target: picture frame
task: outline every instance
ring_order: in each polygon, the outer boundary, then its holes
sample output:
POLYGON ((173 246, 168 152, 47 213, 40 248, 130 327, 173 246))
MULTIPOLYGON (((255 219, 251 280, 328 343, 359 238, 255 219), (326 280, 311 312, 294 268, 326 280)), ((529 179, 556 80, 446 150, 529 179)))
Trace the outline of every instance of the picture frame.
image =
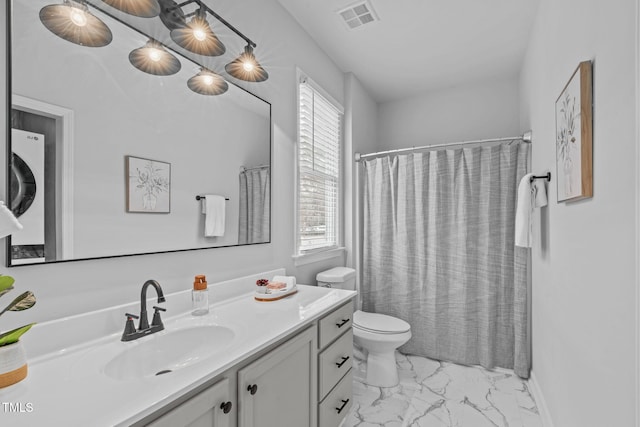
POLYGON ((170 213, 171 185, 171 164, 166 162, 132 156, 125 156, 126 183, 126 211, 132 213, 170 213))
POLYGON ((593 197, 592 156, 593 133, 592 112, 592 61, 583 61, 578 66, 558 97, 555 104, 556 130, 556 165, 557 199, 558 203, 578 200, 593 197))

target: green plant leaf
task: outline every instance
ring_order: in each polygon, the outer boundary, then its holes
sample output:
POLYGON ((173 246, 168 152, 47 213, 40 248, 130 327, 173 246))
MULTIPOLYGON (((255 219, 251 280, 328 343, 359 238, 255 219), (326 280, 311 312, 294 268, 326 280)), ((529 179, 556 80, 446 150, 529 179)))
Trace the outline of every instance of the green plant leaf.
POLYGON ((13 284, 15 281, 13 277, 9 276, 1 276, 0 274, 0 297, 6 293, 13 289, 13 284))
POLYGON ((31 291, 26 291, 13 300, 5 309, 0 312, 0 316, 7 311, 22 311, 31 308, 36 303, 36 299, 34 295, 31 291))
POLYGON ((10 311, 22 311, 30 308, 34 306, 36 302, 35 296, 32 291, 27 291, 13 301, 16 304, 10 308, 10 311))
POLYGON ((31 328, 35 323, 29 324, 7 332, 0 335, 0 347, 12 344, 18 342, 19 338, 31 328))

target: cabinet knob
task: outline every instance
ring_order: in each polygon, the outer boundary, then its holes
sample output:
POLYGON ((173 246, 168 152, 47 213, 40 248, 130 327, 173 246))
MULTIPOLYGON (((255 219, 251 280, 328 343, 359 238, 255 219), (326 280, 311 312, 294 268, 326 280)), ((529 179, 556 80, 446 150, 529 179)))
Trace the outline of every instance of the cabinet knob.
POLYGON ((348 356, 346 356, 341 358, 342 359, 341 362, 336 362, 336 365, 340 368, 345 364, 347 360, 349 360, 350 357, 348 356))
POLYGON ((334 408, 336 409, 338 414, 345 408, 349 401, 349 399, 345 399, 347 400, 341 400, 342 404, 339 408, 334 408))
POLYGON ((336 325, 339 329, 340 328, 343 326, 347 323, 348 323, 350 319, 348 318, 346 319, 342 319, 342 320, 340 323, 336 323, 336 325))
POLYGON ((227 414, 231 411, 232 407, 232 403, 233 402, 229 401, 221 404, 220 409, 222 409, 223 413, 226 414, 227 414))
POLYGON ((250 393, 251 395, 255 395, 257 391, 258 386, 255 384, 247 386, 247 389, 250 393))

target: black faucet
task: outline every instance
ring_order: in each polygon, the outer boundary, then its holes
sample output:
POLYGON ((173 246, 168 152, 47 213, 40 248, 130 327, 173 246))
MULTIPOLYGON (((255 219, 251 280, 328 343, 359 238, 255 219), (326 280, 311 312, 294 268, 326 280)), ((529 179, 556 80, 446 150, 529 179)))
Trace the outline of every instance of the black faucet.
MULTIPOLYGON (((158 297, 157 302, 162 303, 166 301, 161 287, 157 281, 153 280, 148 280, 142 285, 141 296, 141 308, 139 325, 138 330, 144 330, 149 328, 146 307, 146 302, 147 298, 146 296, 147 290, 150 285, 154 287, 156 291, 158 297)), ((158 308, 154 307, 156 309, 154 313, 158 313, 158 308)))
POLYGON ((162 303, 166 301, 160 284, 154 280, 148 280, 142 285, 141 296, 141 309, 139 317, 126 312, 127 320, 121 341, 130 341, 163 330, 164 326, 160 317, 160 311, 167 311, 163 307, 154 306, 154 315, 151 326, 149 326, 146 305, 147 296, 146 298, 147 289, 150 285, 154 287, 158 296, 157 301, 158 303, 162 303), (134 318, 139 318, 139 325, 137 331, 133 323, 134 318))

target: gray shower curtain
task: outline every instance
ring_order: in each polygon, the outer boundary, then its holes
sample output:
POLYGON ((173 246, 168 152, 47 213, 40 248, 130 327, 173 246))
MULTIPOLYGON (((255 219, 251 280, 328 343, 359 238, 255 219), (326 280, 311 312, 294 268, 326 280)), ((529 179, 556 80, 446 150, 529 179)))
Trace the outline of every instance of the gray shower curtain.
POLYGON ((240 172, 239 178, 240 182, 240 188, 239 197, 240 201, 239 212, 239 244, 259 243, 268 242, 270 238, 270 167, 259 167, 261 168, 248 169, 240 172))
POLYGON ((379 158, 364 162, 364 179, 363 280, 361 288, 364 310, 396 316, 411 323, 413 338, 399 350, 406 353, 471 365, 511 368, 521 377, 527 378, 530 370, 527 318, 527 249, 514 247, 516 197, 518 183, 527 170, 530 145, 519 140, 497 145, 441 150, 379 158))

